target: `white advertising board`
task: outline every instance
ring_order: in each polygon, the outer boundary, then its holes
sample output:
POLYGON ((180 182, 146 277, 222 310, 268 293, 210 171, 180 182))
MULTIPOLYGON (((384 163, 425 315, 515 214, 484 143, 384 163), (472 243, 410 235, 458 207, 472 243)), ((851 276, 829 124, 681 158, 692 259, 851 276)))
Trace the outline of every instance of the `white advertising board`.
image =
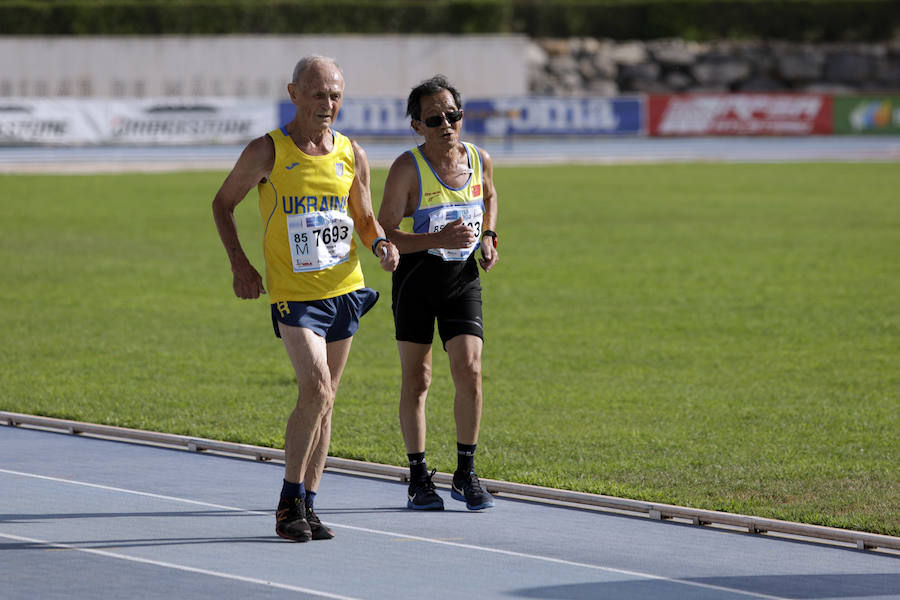
POLYGON ((272 102, 263 100, 195 99, 168 99, 105 100, 87 99, 58 100, 36 99, 11 99, 0 101, 0 144, 95 145, 125 144, 129 145, 228 144, 243 143, 278 126, 277 108, 272 102))

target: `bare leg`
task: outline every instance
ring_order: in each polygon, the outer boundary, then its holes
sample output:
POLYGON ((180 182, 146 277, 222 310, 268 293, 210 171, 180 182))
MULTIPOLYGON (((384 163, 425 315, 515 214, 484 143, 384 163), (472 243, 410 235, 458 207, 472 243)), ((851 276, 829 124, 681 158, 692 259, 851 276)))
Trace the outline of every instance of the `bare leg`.
MULTIPOLYGON (((402 372, 401 399, 399 409, 400 422, 407 453, 411 455, 425 452, 426 438, 426 426, 425 405, 432 374, 432 359, 431 344, 421 344, 400 341, 398 345, 400 353, 402 372)), ((408 491, 407 508, 421 510, 444 510, 443 501, 438 494, 424 463, 410 461, 410 485, 408 491)))
POLYGON ((401 395, 399 409, 399 414, 401 429, 406 447, 408 453, 425 452, 426 434, 425 403, 431 381, 432 365, 431 345, 400 341, 398 347, 400 355, 402 372, 401 395))
MULTIPOLYGON (((298 381, 298 398, 297 403, 288 420, 285 435, 285 480, 298 484, 311 466, 314 450, 330 441, 330 420, 335 394, 333 381, 339 381, 349 348, 349 341, 344 341, 346 347, 335 353, 334 359, 329 361, 329 350, 324 339, 308 329, 288 326, 279 323, 279 328, 298 381), (322 429, 323 421, 328 423, 324 437, 322 429), (332 361, 335 370, 332 374, 332 361)), ((327 456, 327 444, 324 451, 327 456)))
POLYGON ((331 406, 322 417, 317 438, 314 443, 304 475, 305 488, 310 491, 317 491, 324 470, 330 444, 333 409, 333 403, 335 399, 343 370, 346 364, 353 338, 353 337, 326 344, 327 362, 331 378, 332 400, 331 406))
MULTIPOLYGON (((457 439, 459 443, 467 445, 477 445, 482 409, 481 364, 481 354, 483 343, 480 337, 469 335, 459 335, 449 340, 446 345, 450 363, 450 367, 455 386, 454 412, 457 430, 457 439)), ((471 510, 481 510, 494 506, 494 499, 482 486, 470 462, 464 460, 464 456, 460 455, 457 470, 454 475, 451 491, 451 498, 466 502, 466 507, 471 510)), ((474 461, 474 455, 469 458, 474 461)))
POLYGON ((457 431, 457 441, 464 444, 477 444, 482 408, 481 357, 483 342, 480 337, 469 335, 460 335, 452 338, 446 344, 450 364, 450 368, 455 387, 454 412, 457 431))

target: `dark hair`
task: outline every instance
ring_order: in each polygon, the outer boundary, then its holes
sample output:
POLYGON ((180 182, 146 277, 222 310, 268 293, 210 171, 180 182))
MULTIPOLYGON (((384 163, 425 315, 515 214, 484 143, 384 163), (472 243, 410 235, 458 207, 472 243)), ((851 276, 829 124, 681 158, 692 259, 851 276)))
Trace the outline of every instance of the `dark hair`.
POLYGON ((406 114, 415 120, 419 120, 421 116, 421 97, 438 93, 443 90, 450 92, 457 107, 461 108, 462 103, 460 93, 452 85, 444 75, 435 75, 413 88, 408 97, 407 109, 406 114))

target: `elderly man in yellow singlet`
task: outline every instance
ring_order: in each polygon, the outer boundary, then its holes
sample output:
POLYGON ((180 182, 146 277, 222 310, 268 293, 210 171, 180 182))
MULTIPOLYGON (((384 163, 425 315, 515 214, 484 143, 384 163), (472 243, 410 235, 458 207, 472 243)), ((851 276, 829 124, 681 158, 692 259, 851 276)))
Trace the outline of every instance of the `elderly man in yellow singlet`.
POLYGON ((427 469, 425 459, 426 428, 425 403, 431 380, 432 346, 435 319, 449 362, 455 389, 454 409, 457 439, 457 467, 452 480, 451 498, 465 502, 468 509, 477 510, 493 507, 493 498, 482 486, 473 467, 482 410, 481 361, 483 338, 481 287, 475 252, 480 248, 479 265, 487 272, 497 263, 497 195, 493 183, 491 158, 483 149, 459 140, 463 114, 459 92, 440 74, 416 86, 409 95, 407 109, 413 130, 425 139, 423 144, 402 154, 391 165, 378 218, 388 237, 400 251, 400 263, 393 275, 392 302, 402 373, 399 415, 410 467, 410 482, 407 501, 408 508, 420 510, 442 510, 444 506, 427 469))
POLYGON ((400 256, 375 218, 371 204, 369 168, 365 151, 355 142, 332 129, 343 99, 344 78, 334 59, 314 55, 298 61, 288 91, 297 113, 289 123, 249 142, 212 202, 215 223, 231 264, 234 293, 241 299, 254 299, 268 292, 275 335, 282 339, 298 379, 299 397, 286 426, 284 482, 276 514, 276 533, 283 538, 301 542, 334 537, 314 512, 314 500, 323 472, 330 442, 332 409, 340 379, 360 317, 375 303, 379 293, 365 287, 353 234, 355 229, 364 246, 378 256, 383 270, 394 271, 400 256), (266 267, 266 285, 241 248, 233 212, 253 187, 257 187, 264 234, 263 244, 266 267))

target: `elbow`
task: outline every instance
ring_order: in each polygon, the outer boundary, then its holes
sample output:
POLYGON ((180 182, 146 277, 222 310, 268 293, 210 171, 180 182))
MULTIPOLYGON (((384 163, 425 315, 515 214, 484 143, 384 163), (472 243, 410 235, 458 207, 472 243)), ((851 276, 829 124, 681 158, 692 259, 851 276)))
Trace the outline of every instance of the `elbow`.
POLYGON ((211 208, 212 215, 215 222, 218 223, 221 221, 221 215, 222 213, 221 204, 219 201, 218 197, 212 201, 211 208))
POLYGON ((211 207, 213 218, 217 225, 228 221, 228 209, 224 199, 217 195, 212 202, 211 207))

